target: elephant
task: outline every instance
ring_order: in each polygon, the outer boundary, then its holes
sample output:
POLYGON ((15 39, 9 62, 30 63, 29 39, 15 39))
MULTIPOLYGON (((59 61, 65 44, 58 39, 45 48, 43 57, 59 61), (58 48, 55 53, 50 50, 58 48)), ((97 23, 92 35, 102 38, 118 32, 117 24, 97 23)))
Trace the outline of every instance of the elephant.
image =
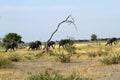
POLYGON ((105 46, 109 45, 107 44, 112 45, 113 42, 116 46, 117 42, 117 38, 113 37, 114 38, 109 38, 106 43, 105 46))
POLYGON ((31 48, 31 50, 39 50, 37 49, 41 48, 42 43, 40 42, 42 41, 37 41, 33 42, 30 42, 29 45, 28 52, 31 48))
POLYGON ((54 50, 55 46, 55 42, 53 41, 48 42, 47 44, 50 49, 51 46, 54 50))
MULTIPOLYGON (((47 43, 48 48, 52 47, 54 50, 55 46, 55 42, 53 41, 51 41, 47 43)), ((43 50, 44 49, 46 48, 46 43, 45 42, 43 50)))
POLYGON ((68 45, 70 42, 70 40, 68 39, 61 39, 59 42, 59 49, 62 45, 63 49, 67 43, 68 45))
POLYGON ((14 51, 15 51, 15 47, 17 49, 18 48, 18 44, 15 42, 9 42, 5 43, 5 50, 6 48, 5 52, 6 52, 10 49, 14 51))

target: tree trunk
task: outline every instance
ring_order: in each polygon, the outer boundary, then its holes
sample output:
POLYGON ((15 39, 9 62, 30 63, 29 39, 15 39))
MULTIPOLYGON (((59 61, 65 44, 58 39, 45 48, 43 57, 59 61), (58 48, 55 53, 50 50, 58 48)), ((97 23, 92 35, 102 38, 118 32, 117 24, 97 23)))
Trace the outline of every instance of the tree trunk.
POLYGON ((74 22, 74 20, 71 16, 70 14, 66 19, 59 23, 57 27, 54 32, 53 32, 48 40, 45 45, 46 51, 47 53, 48 51, 48 45, 47 44, 49 43, 53 36, 58 30, 61 25, 61 24, 66 23, 73 24, 76 30, 77 30, 76 26, 74 22), (71 21, 70 19, 71 17, 71 21))

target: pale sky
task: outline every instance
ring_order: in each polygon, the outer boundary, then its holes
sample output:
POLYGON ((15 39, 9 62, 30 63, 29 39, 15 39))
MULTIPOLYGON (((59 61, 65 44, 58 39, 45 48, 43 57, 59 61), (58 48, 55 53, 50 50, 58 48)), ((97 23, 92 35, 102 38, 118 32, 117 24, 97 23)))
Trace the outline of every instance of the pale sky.
POLYGON ((120 37, 120 0, 0 0, 0 38, 2 38, 7 34, 10 32, 14 32, 22 36, 22 40, 26 42, 38 40, 43 41, 47 41, 51 34, 56 28, 59 22, 63 21, 68 15, 72 14, 72 16, 75 20, 75 24, 77 25, 77 32, 73 25, 66 24, 62 24, 57 33, 53 36, 52 40, 58 40, 67 38, 67 36, 70 36, 75 38, 76 39, 90 39, 91 34, 95 34, 99 37, 98 38, 116 37, 120 37))

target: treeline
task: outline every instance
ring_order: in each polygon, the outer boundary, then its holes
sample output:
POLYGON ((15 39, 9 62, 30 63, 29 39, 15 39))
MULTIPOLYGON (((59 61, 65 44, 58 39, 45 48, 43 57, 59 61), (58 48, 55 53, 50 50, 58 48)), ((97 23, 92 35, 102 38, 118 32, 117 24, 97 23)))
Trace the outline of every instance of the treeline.
MULTIPOLYGON (((16 33, 9 33, 2 38, 0 38, 0 43, 1 43, 4 42, 2 43, 7 42, 15 42, 20 43, 24 43, 26 42, 22 41, 22 36, 16 33)), ((77 40, 73 38, 75 37, 68 37, 68 39, 70 39, 74 41, 75 42, 83 42, 96 41, 105 41, 109 39, 110 38, 97 38, 97 35, 96 34, 92 34, 91 37, 91 39, 79 39, 77 40)), ((56 42, 56 43, 60 41, 58 40, 54 42, 56 42)), ((120 38, 117 38, 117 40, 120 40, 120 38)), ((43 41, 43 43, 44 43, 44 42, 43 41)))
MULTIPOLYGON (((90 42, 92 40, 88 39, 80 39, 76 40, 72 40, 75 42, 90 42)), ((110 38, 100 38, 95 41, 106 41, 110 38)), ((120 38, 116 38, 119 40, 120 40, 120 38)))
MULTIPOLYGON (((92 40, 86 39, 80 39, 76 40, 72 40, 75 42, 90 42, 92 40)), ((96 41, 106 41, 110 38, 99 38, 101 39, 97 39, 96 41)), ((19 43, 26 43, 24 41, 20 41, 19 43)), ((58 41, 54 41, 57 43, 59 43, 59 40, 56 40, 58 41)), ((116 38, 119 40, 120 40, 120 38, 116 38)), ((0 43, 2 43, 1 40, 0 43)), ((46 42, 41 42, 44 43, 46 42)))

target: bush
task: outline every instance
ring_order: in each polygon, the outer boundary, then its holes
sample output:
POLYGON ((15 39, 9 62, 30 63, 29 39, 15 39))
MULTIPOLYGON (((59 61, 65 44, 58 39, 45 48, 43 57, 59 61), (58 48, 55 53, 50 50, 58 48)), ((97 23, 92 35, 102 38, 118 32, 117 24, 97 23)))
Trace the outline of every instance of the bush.
POLYGON ((99 61, 102 62, 104 64, 108 65, 115 64, 120 64, 120 55, 118 54, 113 56, 107 57, 106 57, 99 61))
POLYGON ((71 56, 73 55, 67 54, 61 53, 63 54, 58 54, 57 56, 57 60, 61 62, 62 63, 69 63, 71 60, 71 56))
POLYGON ((67 46, 63 49, 65 50, 70 54, 76 54, 75 50, 76 50, 75 46, 73 44, 71 45, 65 45, 67 46))
POLYGON ((91 80, 93 79, 85 78, 79 78, 81 77, 75 74, 73 74, 67 77, 64 77, 64 76, 60 74, 56 71, 48 72, 50 71, 45 71, 44 73, 36 74, 38 75, 33 75, 29 77, 26 79, 24 80, 91 80))
POLYGON ((10 56, 9 59, 10 60, 14 62, 19 62, 21 60, 20 56, 13 54, 15 55, 10 56))

